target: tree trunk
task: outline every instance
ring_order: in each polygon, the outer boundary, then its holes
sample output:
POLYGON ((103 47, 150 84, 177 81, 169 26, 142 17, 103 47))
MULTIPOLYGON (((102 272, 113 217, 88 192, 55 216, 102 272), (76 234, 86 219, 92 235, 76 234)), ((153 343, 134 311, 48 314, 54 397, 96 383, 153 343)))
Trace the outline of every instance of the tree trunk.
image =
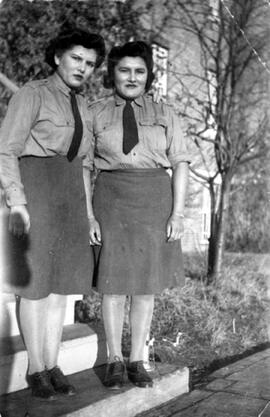
POLYGON ((224 252, 226 228, 228 213, 231 181, 228 175, 225 175, 222 179, 221 185, 218 193, 214 191, 214 187, 210 186, 211 206, 211 227, 208 252, 208 264, 207 285, 214 283, 218 280, 222 272, 222 265, 224 252))

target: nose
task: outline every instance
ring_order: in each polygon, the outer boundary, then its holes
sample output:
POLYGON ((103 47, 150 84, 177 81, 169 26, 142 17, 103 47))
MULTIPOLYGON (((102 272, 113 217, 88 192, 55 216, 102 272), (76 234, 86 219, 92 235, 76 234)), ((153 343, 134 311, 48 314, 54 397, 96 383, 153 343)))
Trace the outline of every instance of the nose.
POLYGON ((82 61, 79 63, 79 68, 78 68, 81 73, 84 73, 86 68, 86 63, 82 61))
POLYGON ((134 70, 130 70, 129 75, 129 81, 134 82, 136 79, 136 75, 134 70))

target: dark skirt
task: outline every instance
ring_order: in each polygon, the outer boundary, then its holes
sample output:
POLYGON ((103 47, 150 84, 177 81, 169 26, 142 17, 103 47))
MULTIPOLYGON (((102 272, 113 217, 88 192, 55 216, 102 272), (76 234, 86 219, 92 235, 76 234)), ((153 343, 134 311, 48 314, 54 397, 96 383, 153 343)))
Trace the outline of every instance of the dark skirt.
POLYGON ((167 243, 166 227, 172 208, 172 192, 171 179, 164 169, 131 170, 103 171, 98 175, 95 187, 93 202, 95 215, 101 226, 102 242, 102 247, 94 247, 96 265, 95 278, 95 285, 98 291, 107 294, 123 294, 132 295, 161 293, 164 288, 184 285, 185 280, 182 260, 181 241, 167 243))
POLYGON ((37 299, 45 297, 51 293, 62 294, 88 294, 92 286, 93 266, 93 254, 89 244, 89 230, 82 173, 82 164, 80 158, 75 158, 70 164, 65 157, 57 156, 48 158, 30 157, 21 158, 20 163, 21 176, 27 198, 27 207, 30 214, 30 232, 27 237, 18 239, 6 231, 5 248, 4 290, 29 299, 37 299))

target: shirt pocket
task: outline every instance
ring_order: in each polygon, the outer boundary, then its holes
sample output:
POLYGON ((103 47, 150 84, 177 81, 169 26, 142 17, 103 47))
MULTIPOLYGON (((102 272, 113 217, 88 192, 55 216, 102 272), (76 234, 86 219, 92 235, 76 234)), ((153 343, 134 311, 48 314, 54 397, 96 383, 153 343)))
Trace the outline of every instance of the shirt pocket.
POLYGON ((109 129, 112 124, 109 120, 107 120, 105 121, 99 122, 95 127, 95 134, 97 137, 101 135, 109 129))
POLYGON ((49 149, 59 153, 66 152, 69 146, 74 130, 74 120, 70 117, 66 117, 56 112, 52 106, 52 110, 46 108, 41 111, 38 119, 35 126, 34 131, 34 135, 37 137, 40 144, 43 148, 49 149))
POLYGON ((140 139, 145 147, 151 149, 166 150, 166 142, 167 122, 166 118, 159 116, 161 117, 145 118, 139 121, 139 126, 140 134, 139 132, 140 139))
POLYGON ((63 109, 62 107, 58 107, 54 102, 50 103, 44 103, 42 107, 40 109, 38 120, 39 123, 45 123, 49 125, 50 127, 53 126, 62 128, 65 127, 73 127, 74 129, 74 117, 70 109, 63 105, 63 109))
POLYGON ((104 153, 102 152, 108 153, 108 152, 113 154, 121 152, 122 144, 122 140, 123 132, 121 124, 119 122, 111 120, 104 120, 95 126, 94 137, 95 135, 96 148, 98 153, 104 153))

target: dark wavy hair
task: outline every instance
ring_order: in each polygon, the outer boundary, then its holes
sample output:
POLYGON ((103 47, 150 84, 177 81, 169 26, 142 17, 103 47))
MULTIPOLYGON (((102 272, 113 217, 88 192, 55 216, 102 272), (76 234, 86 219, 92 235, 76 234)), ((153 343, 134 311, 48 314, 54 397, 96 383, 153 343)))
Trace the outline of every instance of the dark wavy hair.
POLYGON ((121 46, 117 46, 112 48, 108 56, 107 69, 107 73, 104 78, 104 88, 114 88, 114 69, 117 64, 122 58, 127 57, 138 57, 142 58, 145 62, 148 71, 148 75, 145 88, 146 93, 150 88, 154 79, 153 66, 153 59, 151 46, 143 41, 135 41, 131 42, 128 42, 121 46))
POLYGON ((45 54, 45 62, 51 66, 55 71, 57 67, 54 59, 55 55, 60 55, 74 46, 83 46, 84 48, 91 49, 95 50, 97 54, 96 69, 100 66, 104 60, 105 56, 105 46, 104 39, 100 35, 76 28, 71 29, 65 29, 61 31, 56 38, 52 39, 46 49, 45 54))

